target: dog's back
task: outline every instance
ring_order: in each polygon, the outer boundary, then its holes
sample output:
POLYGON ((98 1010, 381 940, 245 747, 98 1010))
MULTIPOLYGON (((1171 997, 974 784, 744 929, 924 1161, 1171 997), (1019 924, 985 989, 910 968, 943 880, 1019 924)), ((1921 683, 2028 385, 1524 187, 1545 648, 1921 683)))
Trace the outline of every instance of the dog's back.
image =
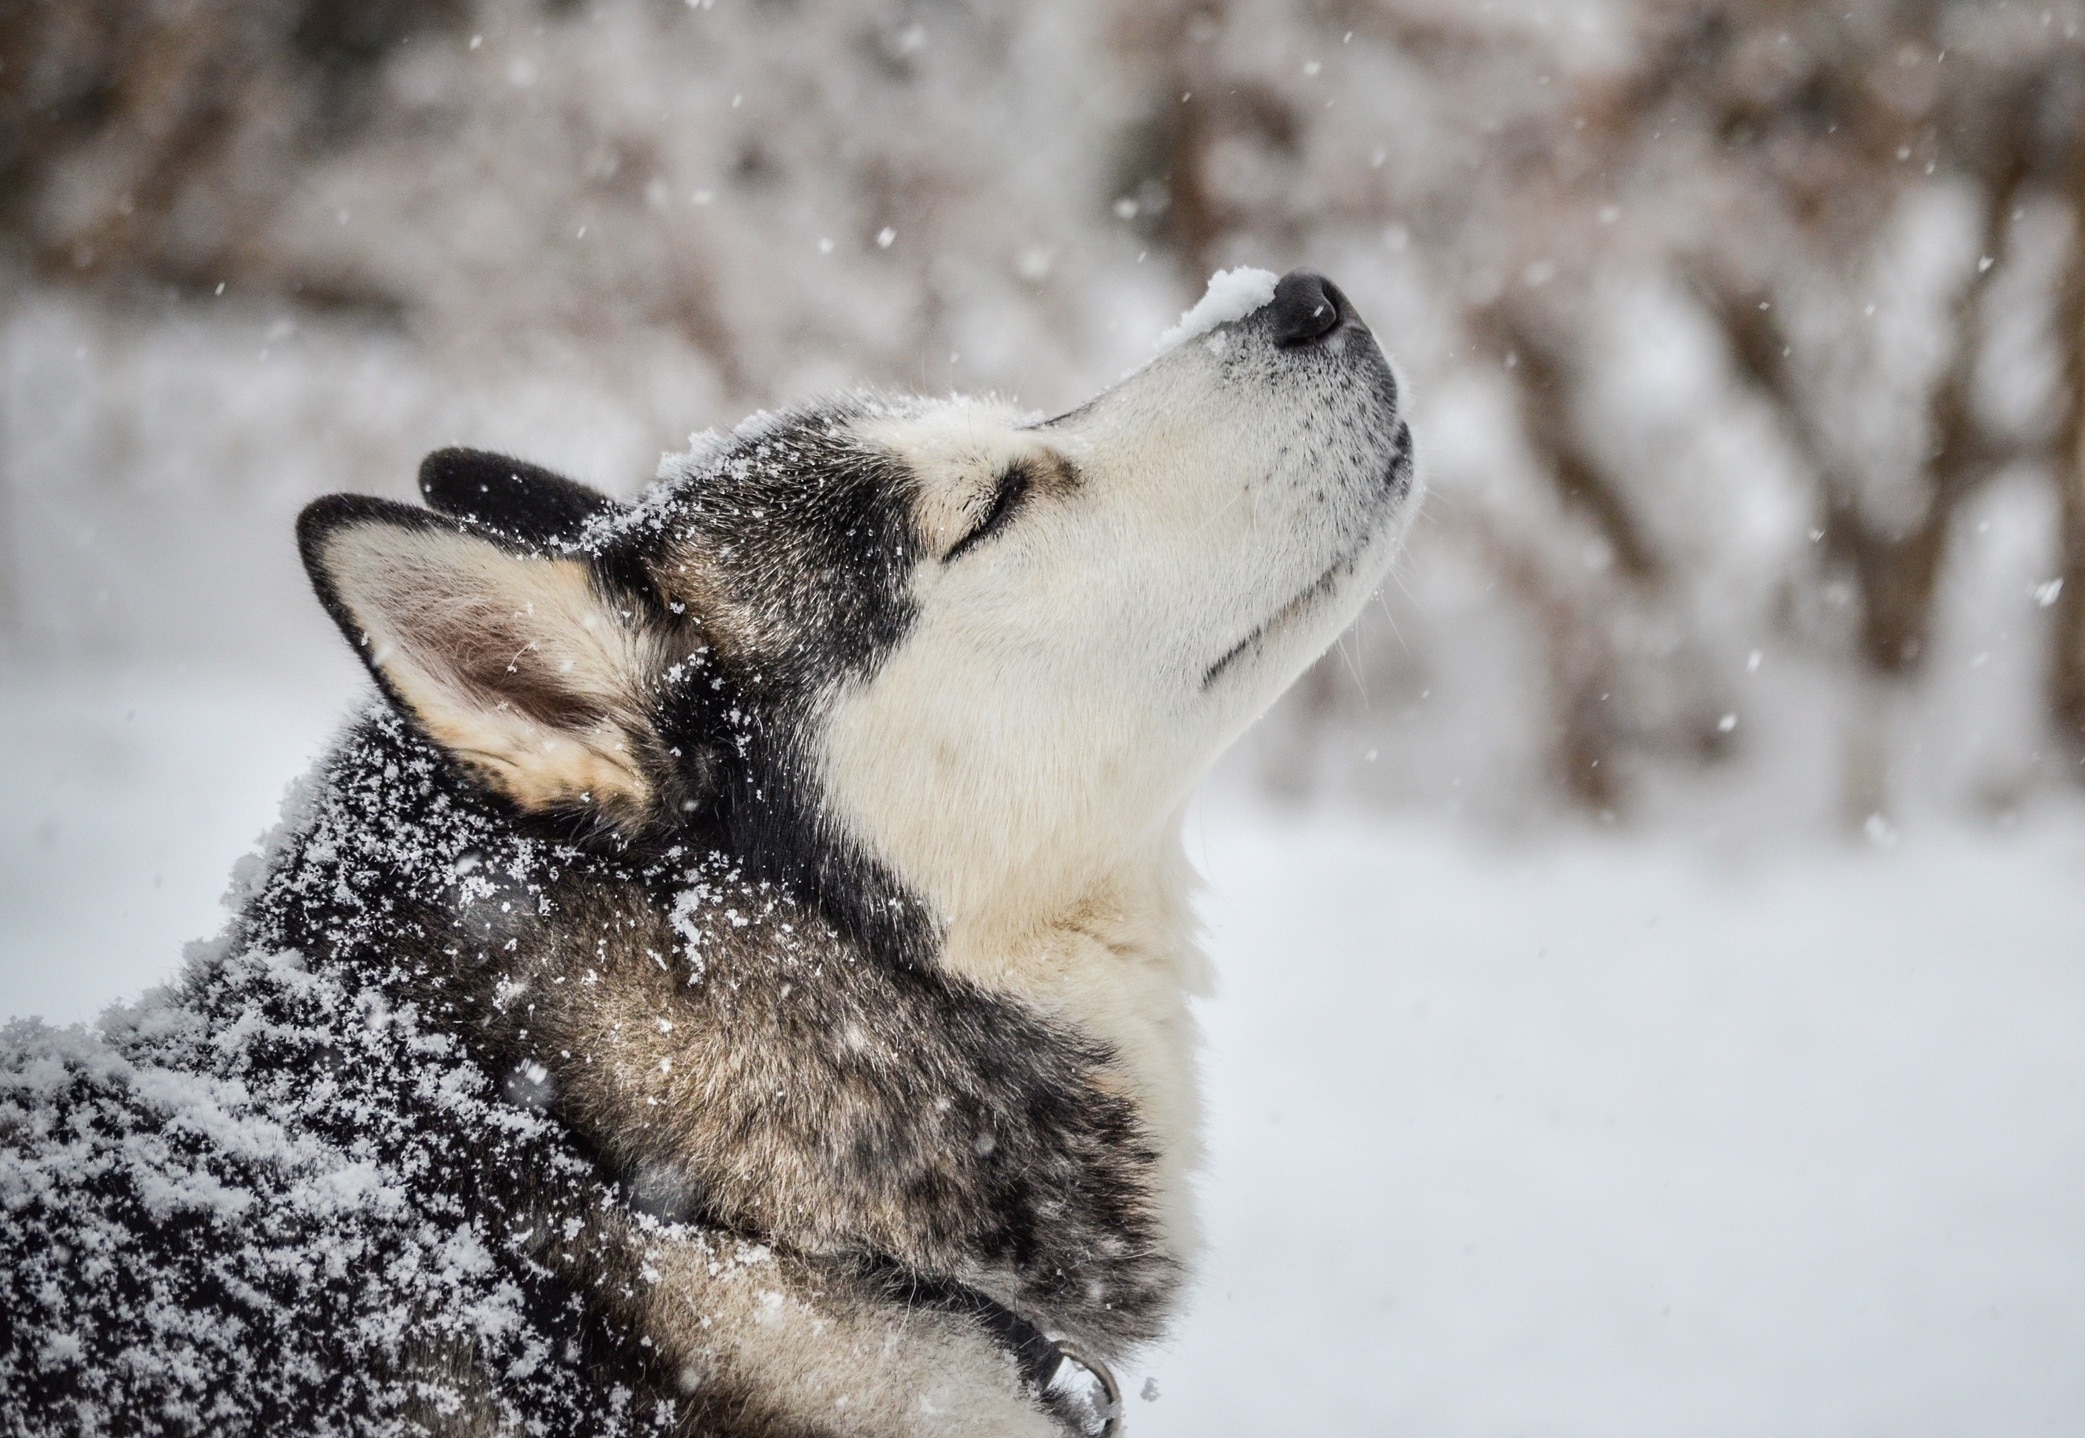
MULTIPOLYGON (((989 1328, 873 1264, 780 1251, 704 1221, 705 1196, 669 1164, 614 1162, 573 1132, 578 1113, 636 1141, 661 1115, 624 1090, 632 1060, 612 1054, 563 1094, 543 1067, 515 1059, 539 1006, 515 999, 533 982, 564 988, 544 964, 576 955, 570 991, 671 1033, 645 977, 730 995, 775 992, 776 947, 746 895, 720 878, 679 910, 684 926, 716 926, 707 974, 588 902, 632 879, 627 864, 522 832, 386 708, 356 724, 294 803, 226 937, 195 955, 180 983, 85 1030, 13 1024, 0 1041, 0 1433, 15 1434, 699 1434, 727 1438, 906 1428, 906 1404, 936 1396, 945 1430, 1055 1433, 989 1328), (837 1426, 806 1425, 806 1410, 832 1410, 837 1426)), ((726 1051, 689 1025, 679 1052, 726 1051)), ((792 1105, 816 1105, 832 1095, 792 1090, 792 1105)))
POLYGON ((592 1212, 600 1181, 544 1116, 504 1101, 458 1042, 388 993, 380 972, 320 967, 250 937, 197 956, 183 982, 86 1030, 14 1024, 0 1040, 0 1368, 0 1428, 11 1433, 340 1433, 503 1430, 522 1412, 571 1434, 604 1431, 605 1411, 580 1346, 546 1339, 543 1309, 556 1300, 513 1236, 527 1226, 592 1212))

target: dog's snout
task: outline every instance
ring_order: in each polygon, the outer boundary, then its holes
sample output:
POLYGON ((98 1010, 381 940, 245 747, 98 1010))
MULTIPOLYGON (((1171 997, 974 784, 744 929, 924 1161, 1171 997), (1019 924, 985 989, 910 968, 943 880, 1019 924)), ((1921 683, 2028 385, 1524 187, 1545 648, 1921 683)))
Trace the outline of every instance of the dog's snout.
POLYGON ((1352 308, 1338 289, 1321 275, 1307 270, 1295 270, 1281 278, 1275 288, 1272 304, 1275 342, 1286 348, 1320 341, 1353 317, 1352 308))

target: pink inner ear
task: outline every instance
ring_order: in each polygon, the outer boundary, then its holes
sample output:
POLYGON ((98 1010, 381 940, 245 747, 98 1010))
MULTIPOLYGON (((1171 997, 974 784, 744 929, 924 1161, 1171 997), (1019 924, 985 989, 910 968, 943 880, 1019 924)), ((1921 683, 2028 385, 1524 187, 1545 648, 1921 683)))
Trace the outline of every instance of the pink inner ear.
POLYGON ((604 609, 583 566, 576 562, 514 555, 476 536, 379 525, 352 527, 327 546, 327 567, 345 603, 374 638, 397 649, 393 657, 373 656, 376 665, 402 687, 420 690, 414 707, 433 703, 521 720, 571 736, 593 729, 616 712, 631 676, 622 672, 627 656, 613 616, 604 609))
POLYGON ((606 701, 580 692, 546 651, 528 621, 530 617, 486 594, 423 610, 402 637, 418 663, 460 688, 470 699, 489 708, 509 707, 553 729, 580 730, 598 722, 610 714, 606 701))

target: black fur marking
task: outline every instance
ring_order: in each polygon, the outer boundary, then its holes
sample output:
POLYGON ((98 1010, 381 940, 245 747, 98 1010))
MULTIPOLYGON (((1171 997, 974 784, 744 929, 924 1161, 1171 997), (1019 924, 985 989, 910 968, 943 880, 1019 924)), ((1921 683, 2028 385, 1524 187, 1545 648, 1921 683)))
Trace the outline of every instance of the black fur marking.
POLYGON ((717 804, 727 847, 752 875, 803 893, 870 951, 907 963, 927 963, 938 940, 925 907, 830 824, 818 808, 801 739, 827 694, 870 675, 914 621, 908 576, 925 547, 911 508, 912 474, 896 459, 855 440, 850 427, 870 411, 867 400, 847 399, 778 420, 709 459, 700 471, 675 480, 619 525, 607 528, 601 559, 650 573, 653 593, 688 612, 693 648, 704 645, 703 668, 666 698, 662 730, 685 753, 722 761, 717 804), (734 639, 734 623, 716 618, 722 610, 751 617, 762 633, 757 644, 734 639))
POLYGON ((994 536, 1009 525, 1033 487, 1034 477, 1032 468, 1025 463, 1017 463, 1008 467, 1001 477, 991 505, 980 522, 945 552, 942 563, 951 563, 976 546, 994 536))
MULTIPOLYGON (((586 562, 598 589, 677 657, 649 694, 652 736, 634 736, 659 804, 649 815, 618 816, 580 807, 536 817, 563 836, 618 848, 696 838, 725 845, 752 874, 803 892, 872 951, 912 965, 928 962, 938 939, 924 905, 827 822, 814 799, 800 740, 817 705, 835 688, 863 677, 901 640, 913 618, 906 582, 923 545, 910 505, 911 473, 892 456, 862 447, 848 428, 867 413, 867 401, 845 400, 780 420, 713 457, 704 469, 661 487, 637 509, 608 506, 540 550, 483 525, 362 496, 333 496, 314 502, 299 519, 299 543, 320 600, 367 663, 371 657, 321 558, 322 541, 339 526, 360 521, 455 530, 525 553, 545 552, 586 562), (758 642, 733 641, 725 609, 758 625, 758 642)), ((370 671, 395 706, 406 706, 372 663, 370 671)), ((466 473, 475 457, 441 473, 466 473)))
POLYGON ((586 526, 619 508, 607 495, 535 465, 498 454, 462 448, 449 448, 431 452, 420 465, 417 484, 428 505, 437 511, 476 522, 512 540, 539 550, 574 540, 586 526))

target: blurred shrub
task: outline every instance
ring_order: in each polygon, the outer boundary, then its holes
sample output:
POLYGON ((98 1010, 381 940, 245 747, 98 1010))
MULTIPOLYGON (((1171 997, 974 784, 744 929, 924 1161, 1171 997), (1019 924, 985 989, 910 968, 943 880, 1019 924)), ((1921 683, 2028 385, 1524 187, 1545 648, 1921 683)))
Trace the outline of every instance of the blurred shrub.
MULTIPOLYGON (((1703 822, 1876 817, 1925 806, 2014 808, 2085 761, 2085 357, 2085 60, 2076 5, 1644 0, 993 4, 608 0, 569 4, 77 0, 0 10, 0 217, 9 285, 4 462, 14 647, 34 652, 190 647, 295 579, 272 559, 195 580, 198 551, 281 552, 287 511, 320 486, 401 487, 419 450, 457 438, 522 451, 628 487, 690 427, 841 384, 1002 389, 1043 407, 1068 404, 1121 370, 1219 265, 1313 263, 1341 280, 1404 367, 1434 498, 1385 606, 1306 682, 1260 738, 1254 763, 1281 789, 1519 815, 1557 803, 1703 822)), ((307 642, 247 621, 238 648, 307 642)))

